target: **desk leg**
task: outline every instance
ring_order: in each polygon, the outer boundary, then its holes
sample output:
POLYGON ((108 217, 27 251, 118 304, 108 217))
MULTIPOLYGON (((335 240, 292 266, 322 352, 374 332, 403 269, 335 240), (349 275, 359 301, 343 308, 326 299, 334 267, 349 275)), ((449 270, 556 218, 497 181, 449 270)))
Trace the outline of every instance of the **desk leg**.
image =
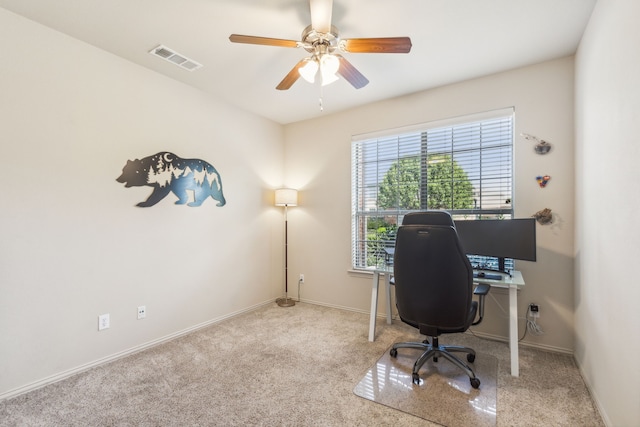
POLYGON ((518 328, 517 289, 514 285, 509 288, 509 313, 510 317, 509 330, 510 357, 511 361, 511 375, 515 377, 519 377, 519 363, 518 340, 518 328))
POLYGON ((384 275, 385 286, 386 298, 386 308, 387 324, 392 324, 392 311, 390 283, 390 278, 391 274, 385 272, 384 275))
POLYGON ((379 272, 374 272, 373 277, 372 285, 371 302, 370 319, 369 332, 369 341, 374 342, 375 338, 376 317, 378 298, 379 276, 379 272))

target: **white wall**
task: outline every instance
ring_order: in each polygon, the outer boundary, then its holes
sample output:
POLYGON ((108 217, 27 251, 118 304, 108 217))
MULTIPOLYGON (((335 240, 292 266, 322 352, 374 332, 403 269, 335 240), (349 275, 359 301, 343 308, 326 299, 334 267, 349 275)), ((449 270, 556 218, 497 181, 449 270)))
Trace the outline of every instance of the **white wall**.
POLYGON ((637 262, 640 257, 638 214, 640 207, 640 193, 636 190, 640 177, 640 59, 638 21, 640 14, 640 3, 636 0, 601 0, 596 5, 576 57, 576 178, 577 184, 576 215, 576 360, 608 425, 615 426, 640 426, 640 370, 637 363, 640 350, 640 289, 635 278, 637 262))
POLYGON ((272 300, 281 294, 282 210, 273 206, 272 188, 282 185, 283 157, 283 127, 220 103, 205 94, 27 20, 0 8, 0 143, 2 147, 0 229, 0 399, 64 375, 83 366, 272 300), (149 156, 165 149, 187 158, 201 158, 213 164, 222 176, 227 205, 219 208, 211 198, 200 207, 176 206, 172 193, 152 208, 134 207, 151 193, 151 187, 125 187, 115 181, 127 160, 149 156), (97 315, 111 314, 111 329, 97 332, 97 315), (137 305, 147 306, 147 319, 136 320, 137 305))
MULTIPOLYGON (((549 155, 541 156, 534 153, 532 143, 519 136, 515 139, 515 197, 516 217, 527 217, 546 207, 551 208, 556 215, 552 226, 538 226, 538 262, 517 262, 526 280, 526 288, 519 294, 519 309, 522 315, 530 302, 541 304, 541 325, 547 333, 541 337, 528 336, 524 341, 571 353, 573 349, 573 206, 574 202, 573 161, 573 57, 561 59, 382 102, 342 113, 285 126, 287 182, 301 190, 299 206, 290 210, 290 281, 296 282, 299 273, 305 273, 305 283, 301 288, 301 299, 319 303, 369 312, 371 276, 350 273, 351 199, 351 135, 443 119, 514 106, 516 111, 515 134, 528 133, 551 142, 555 146, 549 155), (546 189, 540 189, 534 177, 547 173, 553 177, 546 189)), ((508 334, 507 313, 507 294, 495 290, 494 295, 504 311, 491 299, 487 308, 487 315, 480 331, 505 338, 508 334)), ((520 332, 524 332, 524 320, 520 320, 520 332)), ((378 310, 384 310, 382 300, 378 310)))

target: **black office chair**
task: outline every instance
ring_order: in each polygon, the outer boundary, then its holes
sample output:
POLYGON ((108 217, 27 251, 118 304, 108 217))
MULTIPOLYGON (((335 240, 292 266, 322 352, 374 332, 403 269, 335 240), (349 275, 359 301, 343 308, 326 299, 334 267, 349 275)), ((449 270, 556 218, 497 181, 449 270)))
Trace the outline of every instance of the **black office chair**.
POLYGON ((469 377, 472 388, 479 388, 480 382, 472 368, 451 353, 462 352, 467 354, 467 362, 474 363, 476 352, 469 347, 440 345, 438 339, 441 334, 465 332, 472 324, 480 323, 484 306, 484 297, 489 291, 489 285, 479 285, 475 291, 481 301, 473 301, 474 289, 472 268, 460 243, 450 215, 443 211, 419 213, 405 216, 402 227, 398 227, 394 258, 394 280, 398 313, 402 321, 420 330, 420 333, 430 337, 432 341, 395 343, 390 350, 390 356, 396 357, 399 348, 408 348, 419 349, 423 352, 414 364, 412 378, 414 383, 419 384, 420 380, 419 371, 427 360, 431 358, 437 363, 439 357, 443 357, 462 369, 469 377), (473 322, 480 311, 478 321, 473 322), (418 224, 422 222, 431 222, 431 224, 418 224))
POLYGON ((406 214, 403 218, 402 225, 439 225, 455 227, 454 221, 449 213, 445 211, 433 210, 426 210, 428 211, 411 212, 406 214))

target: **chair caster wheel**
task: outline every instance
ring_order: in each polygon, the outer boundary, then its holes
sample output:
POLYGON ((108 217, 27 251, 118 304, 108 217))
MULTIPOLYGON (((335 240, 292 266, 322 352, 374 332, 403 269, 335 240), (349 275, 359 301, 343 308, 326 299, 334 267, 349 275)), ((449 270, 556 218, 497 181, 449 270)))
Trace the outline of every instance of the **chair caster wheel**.
POLYGON ((470 378, 470 383, 473 388, 478 389, 480 385, 480 380, 477 378, 472 378, 471 380, 470 378))
POLYGON ((391 357, 397 357, 397 349, 392 348, 389 353, 391 357))
POLYGON ((469 363, 473 363, 475 360, 475 354, 467 354, 467 360, 469 363))
POLYGON ((420 379, 419 374, 415 373, 413 373, 412 376, 412 380, 414 384, 419 385, 420 385, 420 379))

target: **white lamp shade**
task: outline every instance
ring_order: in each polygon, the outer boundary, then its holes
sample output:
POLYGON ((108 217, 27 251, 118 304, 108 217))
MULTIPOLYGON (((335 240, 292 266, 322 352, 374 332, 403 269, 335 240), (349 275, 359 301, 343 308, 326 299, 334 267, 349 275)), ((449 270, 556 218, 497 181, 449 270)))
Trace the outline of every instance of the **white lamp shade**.
POLYGON ((298 198, 297 190, 288 188, 283 188, 275 190, 275 206, 297 206, 298 198))
POLYGON ((338 77, 336 75, 340 65, 340 60, 335 56, 330 54, 326 54, 321 57, 320 63, 320 67, 322 79, 322 86, 324 86, 334 82, 338 80, 338 77))
POLYGON ((338 71, 340 64, 340 60, 335 55, 329 54, 324 54, 321 59, 321 66, 324 72, 334 74, 338 71))
POLYGON ((323 71, 321 75, 322 75, 322 84, 320 85, 324 86, 328 85, 340 79, 336 76, 337 75, 331 73, 327 73, 323 71))
POLYGON ((310 83, 314 83, 316 74, 318 70, 318 64, 315 60, 311 58, 307 58, 305 61, 305 65, 299 68, 299 73, 306 81, 310 83))

